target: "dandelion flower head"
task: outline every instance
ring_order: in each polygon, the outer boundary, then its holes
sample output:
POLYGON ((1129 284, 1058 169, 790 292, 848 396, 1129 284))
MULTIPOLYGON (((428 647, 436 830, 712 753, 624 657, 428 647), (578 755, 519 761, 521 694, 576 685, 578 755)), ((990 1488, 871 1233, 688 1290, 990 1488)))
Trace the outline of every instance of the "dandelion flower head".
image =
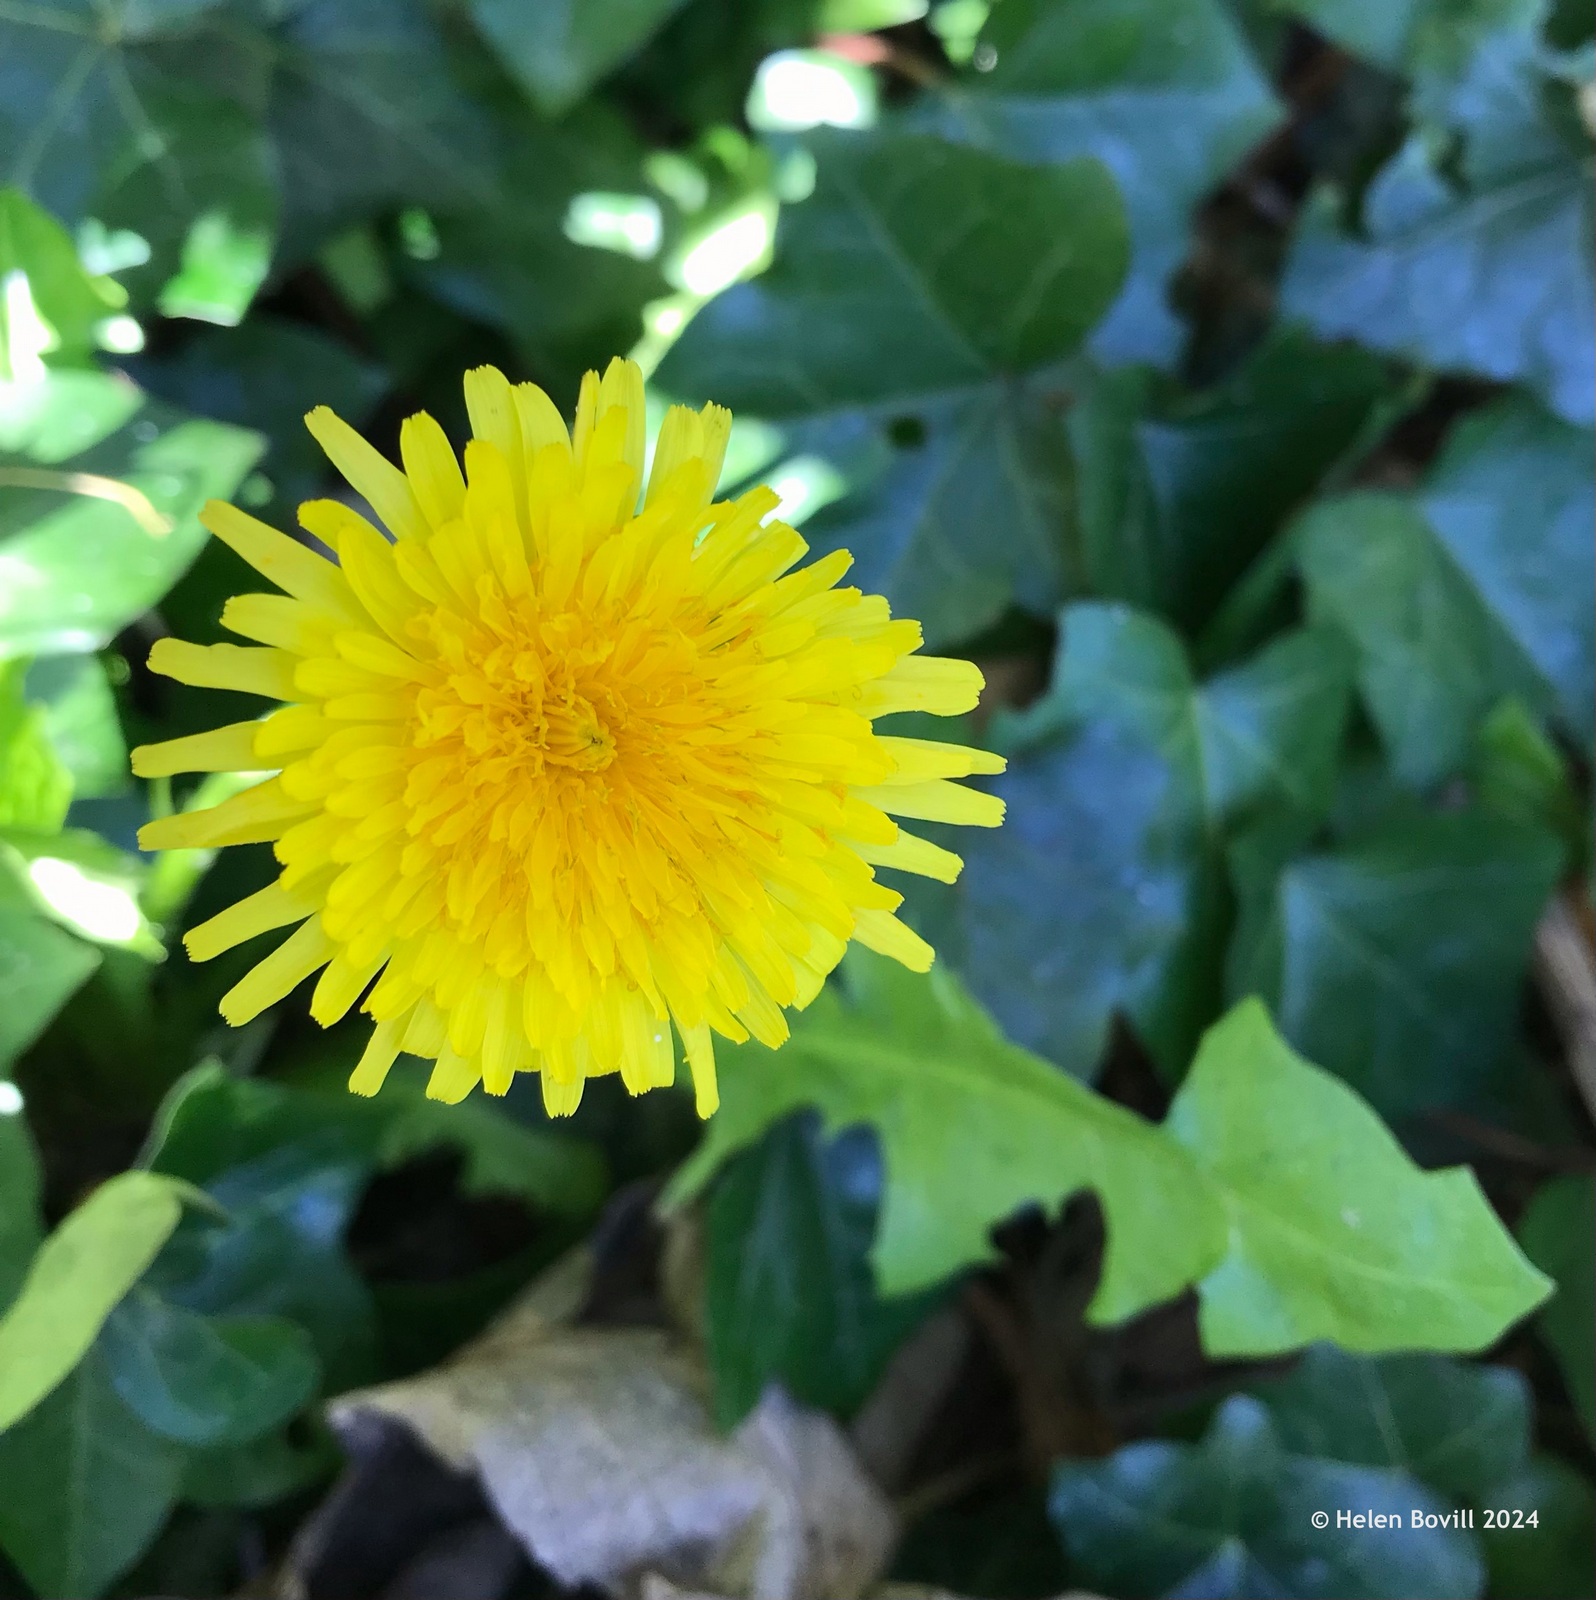
POLYGON ((216 806, 155 819, 139 836, 148 850, 272 841, 280 876, 185 935, 191 957, 203 961, 271 929, 294 930, 222 998, 225 1019, 241 1025, 318 972, 309 1009, 326 1026, 359 1002, 375 1023, 349 1087, 374 1094, 400 1051, 435 1060, 427 1092, 446 1101, 507 1090, 516 1072, 538 1072, 550 1113, 572 1112, 588 1077, 618 1071, 632 1093, 673 1082, 679 1039, 704 1116, 717 1105, 712 1035, 778 1047, 788 1035, 785 1010, 810 1003, 852 939, 922 971, 934 952, 894 914, 902 897, 875 876, 883 866, 952 882, 960 858, 902 829, 897 817, 996 826, 1002 802, 950 780, 1002 767, 979 749, 876 733, 871 719, 908 709, 953 716, 974 707, 982 676, 970 662, 919 656, 919 625, 891 617, 885 599, 838 585, 852 558, 841 550, 803 567, 804 539, 771 515, 779 499, 768 487, 714 500, 731 418, 721 407, 669 410, 645 482, 644 382, 630 361, 584 379, 571 430, 542 390, 482 367, 464 378, 471 431, 462 467, 438 423, 421 413, 402 425, 402 471, 325 407, 306 418, 312 434, 388 532, 335 499, 305 503, 299 519, 336 561, 226 504, 210 502, 203 522, 279 591, 233 596, 221 621, 248 646, 159 640, 150 667, 178 680, 287 702, 258 719, 136 750, 136 773, 242 772, 261 778, 216 806))

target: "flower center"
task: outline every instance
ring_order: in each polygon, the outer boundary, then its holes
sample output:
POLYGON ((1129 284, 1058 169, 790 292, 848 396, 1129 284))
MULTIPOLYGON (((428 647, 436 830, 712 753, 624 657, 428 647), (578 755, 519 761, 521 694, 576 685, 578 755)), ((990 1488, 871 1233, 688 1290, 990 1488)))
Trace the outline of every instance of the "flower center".
POLYGON ((544 698, 535 740, 549 762, 583 771, 598 772, 608 767, 615 757, 615 739, 589 700, 574 690, 544 698))

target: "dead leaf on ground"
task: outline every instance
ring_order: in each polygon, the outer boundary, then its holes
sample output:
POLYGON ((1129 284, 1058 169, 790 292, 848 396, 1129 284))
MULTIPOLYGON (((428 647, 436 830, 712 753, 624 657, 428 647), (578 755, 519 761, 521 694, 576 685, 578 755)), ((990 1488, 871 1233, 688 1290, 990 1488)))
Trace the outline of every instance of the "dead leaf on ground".
POLYGON ((451 1469, 477 1478, 489 1503, 536 1563, 563 1586, 598 1585, 617 1593, 639 1593, 645 1574, 657 1573, 676 1586, 743 1600, 856 1600, 881 1575, 896 1535, 894 1516, 831 1419, 794 1403, 775 1387, 729 1438, 713 1427, 703 1360, 684 1336, 663 1328, 573 1325, 591 1285, 592 1257, 582 1249, 556 1265, 496 1325, 446 1363, 424 1375, 343 1396, 329 1410, 333 1426, 354 1449, 376 1419, 399 1420, 451 1469))

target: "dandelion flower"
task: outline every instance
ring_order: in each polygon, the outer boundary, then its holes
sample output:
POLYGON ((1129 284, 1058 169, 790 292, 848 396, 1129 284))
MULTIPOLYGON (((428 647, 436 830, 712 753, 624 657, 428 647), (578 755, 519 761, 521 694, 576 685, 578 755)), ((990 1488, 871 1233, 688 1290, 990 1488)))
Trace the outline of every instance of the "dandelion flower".
POLYGON ((983 679, 972 663, 918 656, 919 625, 891 618, 884 599, 837 586, 852 558, 841 550, 802 568, 805 541, 779 520, 770 488, 714 501, 731 415, 715 405, 667 413, 646 482, 643 377, 632 362, 585 376, 571 432, 543 391, 481 367, 464 378, 472 434, 461 466, 437 422, 419 413, 402 426, 402 472, 325 407, 306 418, 311 433, 392 536, 337 500, 307 502, 299 519, 337 561, 221 502, 208 504, 203 523, 282 592, 233 596, 221 621, 250 646, 159 640, 149 665, 176 680, 288 702, 261 718, 135 750, 138 775, 234 771, 265 776, 218 805, 149 822, 139 839, 150 850, 272 841, 281 876, 185 935, 190 956, 203 961, 271 929, 295 929, 221 1000, 224 1018, 241 1025, 319 971, 309 1010, 328 1026, 358 1002, 376 1023, 349 1087, 374 1094, 400 1051, 435 1060, 427 1092, 452 1103, 478 1085, 502 1095, 517 1072, 538 1072, 550 1113, 572 1112, 588 1077, 618 1071, 632 1093, 673 1082, 679 1038, 704 1116, 717 1104, 712 1034, 778 1047, 788 1035, 785 1010, 810 1003, 852 939, 922 971, 934 952, 894 915, 902 897, 876 879, 881 866, 953 881, 960 858, 901 829, 895 817, 996 826, 1002 802, 949 780, 1002 768, 982 750, 875 733, 871 719, 910 709, 950 716, 973 708, 983 679))

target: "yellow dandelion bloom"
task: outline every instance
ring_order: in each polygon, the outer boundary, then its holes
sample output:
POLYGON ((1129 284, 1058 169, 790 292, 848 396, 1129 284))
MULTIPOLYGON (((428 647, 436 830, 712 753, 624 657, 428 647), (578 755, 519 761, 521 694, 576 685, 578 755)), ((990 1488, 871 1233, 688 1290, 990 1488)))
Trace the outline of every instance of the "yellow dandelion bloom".
POLYGON ((1001 770, 1002 760, 972 748, 876 734, 872 718, 911 709, 952 716, 974 707, 983 678, 970 662, 918 657, 919 625, 891 618, 885 600, 837 585, 852 559, 841 551, 794 571, 806 548, 766 487, 714 501, 731 415, 717 406, 668 412, 646 481, 643 377, 634 363, 586 375, 571 432, 543 391, 482 367, 464 378, 471 430, 463 467, 432 417, 413 415, 401 429, 402 472, 325 407, 308 415, 309 430, 392 536, 334 499, 302 505, 301 524, 336 555, 336 563, 235 508, 211 501, 204 525, 281 591, 230 598, 221 621, 251 646, 158 641, 149 664, 177 680, 289 702, 259 719, 135 750, 136 774, 234 771, 272 774, 214 807, 151 821, 139 838, 151 850, 273 841, 280 877, 186 934, 189 955, 203 961, 270 929, 298 926, 221 1000, 226 1020, 242 1025, 319 970, 309 1009, 326 1026, 359 1001, 376 1023, 349 1087, 374 1094, 400 1051, 435 1059, 428 1093, 455 1102, 477 1085, 502 1095, 517 1072, 539 1072, 549 1112, 572 1112, 588 1077, 618 1070, 631 1093, 672 1083, 679 1036, 704 1116, 718 1103, 711 1034, 778 1047, 788 1035, 784 1008, 809 1004, 852 939, 924 971, 934 952, 894 915, 902 897, 876 880, 877 866, 953 881, 960 858, 901 829, 895 817, 996 826, 1002 802, 949 780, 1001 770))

